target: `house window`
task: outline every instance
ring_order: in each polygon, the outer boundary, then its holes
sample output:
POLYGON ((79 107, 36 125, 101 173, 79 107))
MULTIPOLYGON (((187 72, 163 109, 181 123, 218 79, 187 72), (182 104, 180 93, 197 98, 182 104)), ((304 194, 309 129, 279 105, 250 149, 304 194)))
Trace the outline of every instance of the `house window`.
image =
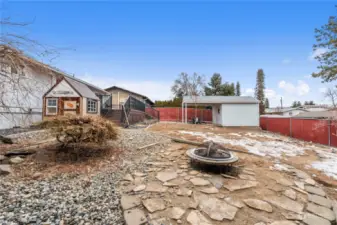
POLYGON ((97 113, 97 102, 96 100, 88 99, 87 104, 87 112, 90 113, 97 113))
POLYGON ((46 115, 57 115, 57 105, 58 107, 57 101, 58 103, 57 98, 49 98, 47 99, 46 110, 46 115))

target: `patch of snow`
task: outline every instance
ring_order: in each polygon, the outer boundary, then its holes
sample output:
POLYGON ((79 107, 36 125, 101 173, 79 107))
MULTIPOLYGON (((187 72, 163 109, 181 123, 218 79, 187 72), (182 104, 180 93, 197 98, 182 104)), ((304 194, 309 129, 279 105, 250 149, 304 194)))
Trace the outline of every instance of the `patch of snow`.
POLYGON ((319 170, 323 172, 328 176, 334 178, 336 181, 337 179, 337 154, 325 151, 320 150, 318 149, 313 150, 316 152, 321 159, 323 161, 316 161, 311 164, 311 167, 315 169, 319 170))
POLYGON ((269 168, 272 170, 285 171, 289 171, 289 169, 290 169, 288 165, 284 164, 275 164, 269 168))
POLYGON ((237 133, 229 133, 229 135, 241 137, 241 134, 237 133))
POLYGON ((205 133, 202 132, 180 131, 179 132, 183 134, 188 134, 193 136, 202 137, 206 141, 212 141, 216 143, 223 144, 229 144, 235 146, 239 146, 243 147, 252 153, 257 155, 264 156, 272 156, 280 159, 283 155, 288 156, 295 156, 304 154, 304 148, 298 146, 283 142, 279 141, 265 141, 263 142, 245 137, 244 138, 235 140, 226 138, 209 132, 205 133))

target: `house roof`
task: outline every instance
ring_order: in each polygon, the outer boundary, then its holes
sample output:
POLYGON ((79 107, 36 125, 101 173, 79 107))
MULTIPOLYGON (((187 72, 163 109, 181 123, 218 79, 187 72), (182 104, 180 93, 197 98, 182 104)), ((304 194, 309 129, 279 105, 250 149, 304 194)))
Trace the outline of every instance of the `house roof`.
POLYGON ((304 107, 303 109, 300 105, 300 107, 292 108, 280 111, 283 113, 284 113, 296 110, 300 110, 306 112, 308 112, 308 109, 307 111, 304 107))
POLYGON ((150 100, 147 96, 131 91, 117 86, 112 86, 110 87, 105 89, 105 91, 113 90, 114 89, 118 89, 123 91, 128 92, 132 94, 137 95, 143 98, 147 101, 152 105, 154 104, 154 102, 150 100))
POLYGON ((64 77, 64 81, 65 79, 70 85, 73 88, 83 97, 99 100, 99 99, 93 91, 86 85, 82 83, 67 77, 64 77))
POLYGON ((16 52, 18 56, 19 56, 23 59, 29 61, 29 62, 41 67, 49 70, 55 73, 60 75, 71 79, 78 82, 82 83, 86 85, 94 92, 101 94, 108 94, 105 90, 98 87, 80 79, 75 77, 74 75, 71 75, 57 68, 47 64, 38 61, 32 57, 25 54, 21 51, 10 46, 6 45, 0 45, 2 48, 6 47, 16 52))
POLYGON ((194 104, 194 103, 201 104, 258 104, 259 102, 255 98, 248 96, 199 96, 195 99, 194 99, 190 96, 184 96, 183 99, 183 103, 194 104))
POLYGON ((337 111, 310 111, 302 113, 301 113, 293 117, 300 118, 330 118, 334 117, 335 119, 337 116, 337 111))

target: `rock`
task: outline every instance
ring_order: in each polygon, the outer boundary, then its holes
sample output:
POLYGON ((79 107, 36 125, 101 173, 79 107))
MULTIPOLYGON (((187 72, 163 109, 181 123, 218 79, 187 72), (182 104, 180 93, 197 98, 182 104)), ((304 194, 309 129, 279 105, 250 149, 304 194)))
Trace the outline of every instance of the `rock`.
POLYGON ((314 203, 308 203, 307 210, 308 211, 321 217, 326 219, 330 221, 334 221, 336 219, 333 211, 325 207, 313 204, 314 203))
POLYGON ((303 214, 299 214, 291 212, 286 212, 281 214, 287 219, 290 220, 295 220, 302 221, 303 219, 303 214))
POLYGON ((256 181, 256 178, 253 176, 245 174, 239 174, 238 178, 239 177, 241 179, 245 180, 249 180, 256 181))
POLYGON ((244 169, 240 172, 253 176, 255 176, 255 174, 252 170, 244 169))
POLYGON ((182 221, 181 220, 177 220, 178 225, 179 224, 182 224, 182 221))
POLYGON ((183 188, 178 189, 178 191, 176 192, 178 196, 188 196, 188 197, 192 195, 192 190, 182 187, 183 188))
POLYGON ((296 197, 297 195, 295 191, 291 189, 286 189, 288 190, 285 190, 283 194, 289 198, 293 200, 296 200, 296 197))
POLYGON ((210 183, 209 181, 201 178, 193 178, 189 181, 192 182, 193 185, 198 186, 202 186, 209 185, 210 183))
POLYGON ((304 205, 298 202, 292 200, 284 196, 280 197, 276 196, 268 196, 270 197, 265 197, 264 200, 278 207, 280 207, 286 210, 300 214, 302 213, 304 206, 304 205))
POLYGON ((244 203, 246 204, 250 207, 256 209, 268 212, 272 213, 270 212, 274 211, 272 210, 272 206, 268 203, 264 201, 256 199, 246 199, 242 201, 246 202, 244 203))
POLYGON ((0 155, 0 161, 2 161, 6 159, 7 158, 3 155, 0 155))
POLYGON ((240 208, 244 207, 244 203, 239 200, 235 199, 231 197, 228 197, 224 198, 225 201, 231 205, 236 206, 234 207, 240 208))
POLYGON ((306 180, 305 178, 305 183, 309 184, 313 186, 317 184, 316 183, 313 179, 309 178, 307 178, 306 180))
POLYGON ((332 203, 331 200, 328 199, 317 195, 308 194, 308 199, 309 201, 325 207, 330 208, 332 207, 332 203))
POLYGON ((144 177, 135 177, 134 182, 135 185, 139 185, 143 183, 145 179, 144 177))
POLYGON ((311 178, 310 175, 309 175, 306 173, 300 170, 294 168, 290 170, 292 171, 291 172, 295 173, 296 176, 301 179, 306 179, 311 178))
POLYGON ((224 187, 230 191, 233 191, 255 187, 257 186, 258 182, 254 181, 242 180, 228 180, 224 186, 224 187))
POLYGON ((199 200, 197 200, 197 197, 196 199, 195 194, 189 203, 189 206, 187 207, 194 209, 196 209, 197 208, 199 204, 199 200))
POLYGON ((23 162, 24 160, 24 159, 18 156, 16 157, 14 157, 9 159, 10 163, 14 164, 18 164, 23 162))
POLYGON ((170 171, 164 171, 162 172, 158 172, 156 178, 161 181, 164 182, 166 182, 173 179, 177 178, 178 174, 176 172, 170 171))
POLYGON ((298 225, 296 223, 291 221, 284 220, 282 221, 275 221, 270 224, 271 225, 298 225))
POLYGON ((151 182, 147 183, 147 185, 145 191, 148 192, 155 192, 162 193, 167 191, 168 189, 168 187, 164 187, 161 183, 157 182, 151 182))
POLYGON ((332 205, 333 203, 333 210, 335 214, 336 219, 337 221, 337 200, 333 200, 332 205))
POLYGON ((140 225, 145 223, 146 222, 146 218, 144 212, 142 210, 138 209, 134 209, 130 210, 124 211, 124 217, 126 225, 140 225))
POLYGON ((140 198, 136 196, 131 196, 123 195, 121 198, 121 205, 123 209, 123 210, 127 210, 135 207, 141 204, 140 198))
POLYGON ((187 165, 182 165, 178 167, 181 169, 188 169, 190 167, 187 165))
POLYGON ((307 191, 309 193, 317 195, 324 197, 326 196, 326 193, 320 188, 308 185, 305 185, 305 191, 307 191))
POLYGON ((179 207, 171 207, 173 208, 169 208, 167 211, 167 214, 169 218, 177 220, 181 218, 185 212, 185 210, 179 207))
POLYGON ((160 218, 158 219, 152 220, 150 221, 150 225, 170 225, 172 224, 169 218, 160 218))
POLYGON ((199 174, 199 171, 193 170, 188 173, 191 175, 195 175, 199 174))
POLYGON ((293 181, 287 179, 282 177, 282 178, 276 180, 277 183, 282 185, 285 186, 292 186, 294 184, 293 181))
POLYGON ((35 179, 39 178, 43 176, 43 173, 39 172, 35 172, 32 176, 33 179, 35 179))
POLYGON ((149 212, 154 213, 152 212, 163 210, 166 208, 165 205, 164 201, 162 199, 158 198, 153 198, 149 199, 143 200, 143 204, 149 212))
POLYGON ((133 189, 134 192, 138 192, 143 191, 146 187, 146 185, 142 184, 140 185, 139 185, 133 189))
POLYGON ((134 180, 131 174, 126 174, 123 178, 122 180, 127 181, 133 182, 134 180))
POLYGON ((11 173, 12 173, 12 171, 10 165, 6 164, 0 164, 0 175, 7 175, 11 173))
POLYGON ((216 198, 210 197, 208 197, 200 200, 199 205, 200 209, 204 212, 211 218, 215 220, 221 221, 224 219, 233 220, 238 210, 237 208, 227 203, 216 198))
POLYGON ((205 217, 197 210, 192 210, 187 217, 187 221, 192 225, 214 225, 205 217))
POLYGON ((223 186, 225 179, 221 176, 212 176, 209 180, 217 189, 221 189, 223 186))
POLYGON ((303 218, 303 222, 308 225, 331 225, 330 221, 326 220, 327 219, 322 218, 310 213, 305 213, 303 218))
POLYGON ((134 176, 141 177, 143 177, 147 175, 144 173, 138 172, 134 172, 134 176))
POLYGON ((299 188, 303 190, 304 190, 305 186, 304 187, 304 182, 298 181, 294 181, 295 185, 299 188))
POLYGON ((208 194, 215 194, 219 192, 219 190, 213 186, 211 187, 200 189, 201 192, 208 194))

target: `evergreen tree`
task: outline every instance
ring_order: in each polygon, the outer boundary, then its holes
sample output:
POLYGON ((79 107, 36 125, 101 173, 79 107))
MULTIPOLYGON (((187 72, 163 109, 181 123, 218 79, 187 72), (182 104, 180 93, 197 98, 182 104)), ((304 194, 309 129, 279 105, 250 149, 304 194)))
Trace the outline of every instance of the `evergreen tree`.
POLYGON ((241 89, 240 84, 238 81, 236 84, 236 96, 241 96, 241 89))
POLYGON ((230 88, 231 92, 231 96, 235 96, 236 92, 235 88, 235 84, 233 83, 231 83, 230 88))
POLYGON ((206 86, 205 89, 205 95, 210 96, 217 95, 221 95, 222 87, 222 79, 220 74, 218 73, 214 73, 212 77, 211 76, 211 81, 208 83, 209 87, 206 86))
POLYGON ((295 101, 293 102, 291 107, 294 108, 295 108, 299 105, 297 105, 297 101, 295 101))
POLYGON ((265 100, 265 108, 269 108, 270 107, 269 104, 269 99, 267 97, 265 100))
POLYGON ((300 107, 302 105, 300 101, 297 102, 297 107, 300 107))
POLYGON ((255 91, 255 97, 259 102, 260 114, 264 114, 264 106, 265 96, 264 92, 265 86, 265 75, 262 69, 259 69, 257 72, 256 84, 255 91))

